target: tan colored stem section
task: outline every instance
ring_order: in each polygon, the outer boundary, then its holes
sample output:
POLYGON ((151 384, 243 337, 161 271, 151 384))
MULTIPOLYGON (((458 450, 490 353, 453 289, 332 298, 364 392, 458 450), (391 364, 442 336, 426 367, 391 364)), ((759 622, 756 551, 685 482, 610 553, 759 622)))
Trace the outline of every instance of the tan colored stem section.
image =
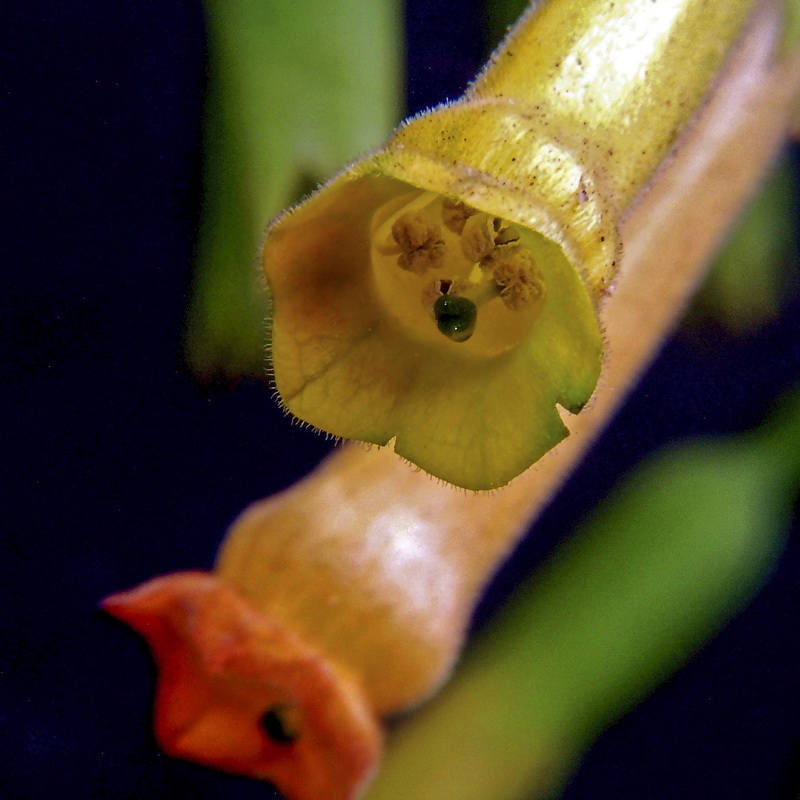
POLYGON ((252 506, 232 528, 216 566, 220 576, 240 587, 255 606, 288 623, 360 680, 377 712, 384 713, 418 702, 445 678, 460 647, 466 623, 483 585, 552 495, 635 382, 672 325, 720 239, 773 158, 784 137, 800 87, 800 56, 774 65, 773 50, 781 30, 780 6, 768 1, 759 8, 713 96, 647 194, 628 210, 623 229, 625 252, 617 289, 601 310, 608 347, 607 366, 591 407, 575 417, 564 416, 573 435, 510 486, 489 494, 470 494, 439 483, 398 459, 389 449, 342 448, 306 479, 285 492, 252 506))

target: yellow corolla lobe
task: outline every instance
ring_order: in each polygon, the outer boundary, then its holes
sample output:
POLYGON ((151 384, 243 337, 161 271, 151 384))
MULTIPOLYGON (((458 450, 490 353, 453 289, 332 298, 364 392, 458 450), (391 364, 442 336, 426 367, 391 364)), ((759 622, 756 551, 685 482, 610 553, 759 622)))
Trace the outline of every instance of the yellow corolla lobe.
POLYGON ((269 229, 263 251, 264 269, 273 298, 272 357, 276 385, 284 405, 298 418, 337 436, 380 444, 392 442, 397 453, 439 478, 469 489, 490 489, 506 484, 567 435, 557 407, 576 413, 588 402, 599 376, 603 347, 595 310, 612 286, 620 256, 618 224, 629 204, 645 186, 705 97, 752 4, 743 0, 614 0, 549 0, 526 14, 465 97, 406 121, 380 151, 355 164, 269 229))

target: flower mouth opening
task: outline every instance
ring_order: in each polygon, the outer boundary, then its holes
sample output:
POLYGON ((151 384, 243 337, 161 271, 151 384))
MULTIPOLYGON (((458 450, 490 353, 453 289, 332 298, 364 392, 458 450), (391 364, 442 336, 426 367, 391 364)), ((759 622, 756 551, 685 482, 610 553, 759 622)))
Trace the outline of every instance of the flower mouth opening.
POLYGON ((576 412, 585 405, 595 387, 602 360, 602 340, 591 295, 577 266, 571 231, 553 232, 547 210, 530 197, 517 209, 508 197, 474 185, 416 186, 384 172, 380 174, 346 174, 271 228, 263 249, 264 268, 273 297, 272 355, 276 384, 286 407, 296 416, 334 435, 384 445, 394 439, 395 452, 437 477, 463 487, 480 490, 502 486, 526 468, 567 434, 556 406, 576 412))
POLYGON ((546 281, 530 245, 529 234, 510 222, 434 192, 417 190, 392 198, 377 209, 372 218, 371 255, 373 276, 380 300, 387 311, 405 330, 429 344, 445 348, 456 347, 460 354, 493 357, 514 348, 528 335, 546 303, 546 281))

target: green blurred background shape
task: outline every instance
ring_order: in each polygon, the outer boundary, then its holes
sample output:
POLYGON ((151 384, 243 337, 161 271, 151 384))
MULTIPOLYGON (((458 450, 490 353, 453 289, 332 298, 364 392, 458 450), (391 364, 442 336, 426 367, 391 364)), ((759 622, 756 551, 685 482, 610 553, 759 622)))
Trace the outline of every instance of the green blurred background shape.
POLYGON ((488 37, 488 46, 493 47, 502 40, 509 29, 528 6, 527 0, 490 0, 486 4, 485 18, 488 37))
POLYGON ((793 229, 797 211, 793 198, 794 186, 793 164, 785 157, 779 163, 737 225, 717 258, 704 285, 695 299, 690 319, 694 324, 709 319, 715 320, 733 332, 742 332, 777 316, 790 284, 797 281, 797 250, 793 229))
POLYGON ((398 120, 402 91, 401 65, 402 21, 397 0, 328 0, 324 5, 315 0, 205 0, 210 55, 205 125, 204 207, 197 249, 197 271, 186 331, 187 358, 192 369, 204 380, 266 374, 266 340, 267 294, 256 263, 258 245, 268 221, 358 155, 378 146, 398 120))
POLYGON ((487 633, 470 650, 455 677, 435 701, 399 725, 389 743, 387 758, 367 800, 513 800, 556 797, 583 751, 601 731, 662 681, 749 599, 769 573, 781 551, 800 474, 800 395, 796 395, 767 423, 752 434, 693 442, 667 450, 636 469, 512 601, 487 633))

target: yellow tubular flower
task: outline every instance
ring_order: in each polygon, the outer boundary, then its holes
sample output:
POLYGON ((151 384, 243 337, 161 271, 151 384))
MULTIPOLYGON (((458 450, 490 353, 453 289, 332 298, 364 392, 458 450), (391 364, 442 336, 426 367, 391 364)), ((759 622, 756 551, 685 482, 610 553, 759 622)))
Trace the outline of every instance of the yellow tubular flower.
POLYGON ((384 445, 394 440, 395 452, 442 480, 477 491, 503 486, 567 435, 557 406, 577 414, 593 394, 601 367, 602 340, 596 314, 599 302, 611 291, 620 255, 617 227, 626 210, 652 178, 703 101, 753 3, 738 0, 550 0, 526 13, 464 97, 406 121, 380 151, 353 165, 269 228, 263 251, 264 269, 273 299, 272 358, 277 389, 287 410, 311 425, 341 437, 384 445))

